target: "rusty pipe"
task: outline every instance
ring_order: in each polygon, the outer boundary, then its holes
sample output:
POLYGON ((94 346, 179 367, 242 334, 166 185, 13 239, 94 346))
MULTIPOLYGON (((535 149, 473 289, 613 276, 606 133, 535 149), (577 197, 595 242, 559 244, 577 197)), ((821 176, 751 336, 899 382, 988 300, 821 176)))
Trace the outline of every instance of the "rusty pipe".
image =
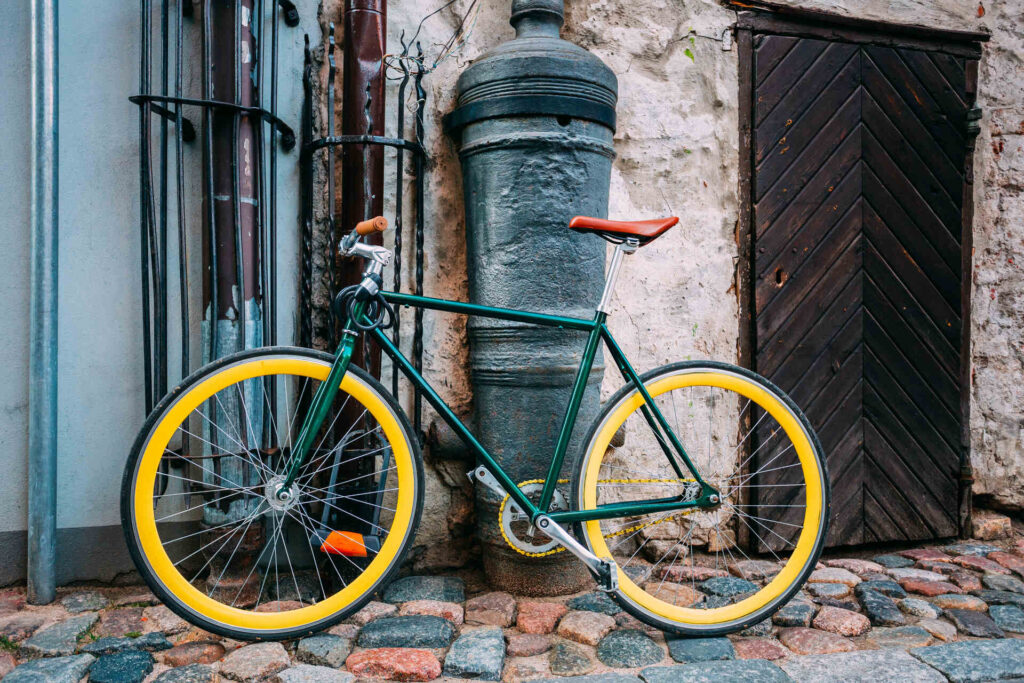
MULTIPOLYGON (((386 0, 346 0, 342 34, 343 54, 342 112, 342 135, 385 135, 385 78, 383 58, 386 52, 386 0)), ((341 151, 341 211, 337 218, 342 231, 347 231, 361 221, 383 214, 384 148, 379 145, 345 145, 341 151)), ((380 374, 380 349, 357 348, 352 361, 367 369, 377 378, 380 374), (369 350, 369 357, 364 357, 364 350, 369 350)), ((349 260, 335 262, 341 288, 359 282, 362 264, 349 260)), ((378 234, 368 238, 371 243, 380 244, 383 238, 378 234)))

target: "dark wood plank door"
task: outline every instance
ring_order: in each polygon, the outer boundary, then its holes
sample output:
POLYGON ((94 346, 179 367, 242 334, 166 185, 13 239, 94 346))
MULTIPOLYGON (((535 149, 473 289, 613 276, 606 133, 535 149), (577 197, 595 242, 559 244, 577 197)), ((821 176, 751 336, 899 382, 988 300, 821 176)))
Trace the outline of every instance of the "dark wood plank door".
POLYGON ((957 484, 960 466, 961 216, 966 140, 965 59, 937 52, 761 33, 753 38, 752 167, 753 296, 756 369, 791 394, 813 423, 828 457, 833 493, 830 545, 943 537, 957 535, 957 484))

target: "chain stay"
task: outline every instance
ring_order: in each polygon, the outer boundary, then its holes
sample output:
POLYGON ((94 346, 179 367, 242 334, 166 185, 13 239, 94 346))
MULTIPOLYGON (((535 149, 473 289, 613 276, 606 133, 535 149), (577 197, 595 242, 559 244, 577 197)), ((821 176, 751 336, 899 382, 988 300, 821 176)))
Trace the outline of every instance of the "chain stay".
MULTIPOLYGON (((530 557, 543 557, 565 551, 566 547, 562 546, 544 552, 534 553, 522 550, 509 539, 501 522, 501 518, 506 512, 510 497, 506 493, 499 510, 499 528, 506 543, 518 553, 530 557)), ((676 520, 681 517, 687 516, 699 511, 699 509, 687 509, 658 520, 639 524, 604 535, 605 538, 611 538, 635 532, 646 528, 676 520)), ((610 484, 677 483, 695 483, 696 479, 665 478, 667 479, 606 479, 598 480, 597 484, 610 484)), ((520 488, 532 484, 543 484, 545 480, 541 479, 535 479, 521 482, 516 486, 520 488)), ((557 480, 558 484, 568 483, 567 479, 557 480)))

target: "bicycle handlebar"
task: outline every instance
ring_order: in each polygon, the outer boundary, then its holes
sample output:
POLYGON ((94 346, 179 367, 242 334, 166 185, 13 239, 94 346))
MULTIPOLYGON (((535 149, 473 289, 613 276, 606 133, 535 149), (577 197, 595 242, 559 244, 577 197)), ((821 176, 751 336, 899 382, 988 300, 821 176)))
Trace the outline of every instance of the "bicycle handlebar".
POLYGON ((339 244, 339 250, 344 255, 351 255, 352 250, 354 249, 360 237, 382 232, 388 227, 388 220, 382 216, 378 216, 373 218, 359 222, 351 232, 343 238, 339 244))
POLYGON ((388 222, 386 218, 382 216, 377 216, 373 218, 359 222, 355 227, 354 232, 360 236, 366 236, 375 233, 385 231, 388 226, 388 222))

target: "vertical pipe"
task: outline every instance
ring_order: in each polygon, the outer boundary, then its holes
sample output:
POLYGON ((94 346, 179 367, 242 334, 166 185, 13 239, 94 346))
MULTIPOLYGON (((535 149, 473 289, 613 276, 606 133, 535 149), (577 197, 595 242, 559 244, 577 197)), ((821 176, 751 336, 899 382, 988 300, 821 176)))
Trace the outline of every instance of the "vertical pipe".
MULTIPOLYGON (((152 320, 150 310, 150 291, 151 287, 150 266, 150 189, 148 181, 149 145, 150 141, 148 128, 151 109, 149 102, 144 102, 139 111, 140 121, 140 189, 141 193, 140 222, 141 267, 144 373, 144 411, 148 415, 154 404, 152 341, 152 320)), ((150 94, 150 83, 149 79, 151 50, 150 15, 151 9, 149 0, 143 0, 140 4, 141 53, 140 66, 140 94, 150 94)))
MULTIPOLYGON (((174 109, 175 121, 176 198, 178 241, 180 316, 181 336, 181 376, 182 380, 189 375, 190 361, 189 355, 190 347, 190 333, 188 255, 188 247, 184 192, 183 137, 183 121, 181 103, 176 103, 174 109)), ((182 60, 183 46, 182 21, 183 11, 176 11, 175 16, 175 74, 174 97, 183 97, 182 76, 182 60)))
POLYGON ((31 272, 28 459, 28 600, 34 604, 50 603, 55 598, 56 574, 57 361, 58 219, 58 107, 57 0, 31 0, 32 34, 31 44, 32 62, 31 92, 32 96, 31 272))
MULTIPOLYGON (((274 148, 275 135, 272 125, 269 137, 265 135, 266 131, 265 120, 261 117, 254 122, 258 212, 259 245, 258 249, 260 281, 258 295, 262 310, 261 341, 272 344, 272 327, 275 319, 269 314, 272 308, 272 296, 270 290, 270 264, 274 257, 270 247, 267 207, 266 175, 266 140, 270 143, 270 149, 274 148)), ((265 5, 264 0, 255 0, 254 5, 254 18, 251 23, 255 38, 255 56, 254 60, 255 106, 263 108, 263 100, 265 64, 264 39, 265 5)), ((273 435, 270 419, 264 419, 261 448, 270 448, 273 435)), ((262 382, 262 390, 265 396, 276 396, 273 378, 266 377, 262 382)), ((274 400, 268 400, 266 407, 269 413, 274 413, 274 400)), ((272 16, 278 3, 271 0, 272 16)))
MULTIPOLYGON (((326 149, 327 165, 327 199, 328 243, 326 248, 325 261, 328 265, 329 302, 333 302, 334 298, 339 290, 336 262, 336 247, 339 240, 336 217, 337 203, 334 168, 334 147, 329 145, 326 149)), ((332 21, 327 28, 329 32, 327 46, 328 77, 326 91, 326 115, 328 137, 335 137, 335 99, 336 59, 335 26, 332 21)), ((337 343, 336 325, 331 317, 328 322, 327 337, 330 350, 335 350, 337 343)))
MULTIPOLYGON (((207 201, 213 206, 214 229, 211 237, 215 240, 218 258, 212 265, 211 281, 217 281, 217 316, 210 321, 211 328, 217 330, 218 345, 213 348, 215 358, 262 345, 262 328, 259 298, 259 177, 257 143, 258 118, 234 109, 214 107, 211 115, 213 190, 207 201)), ((212 99, 249 108, 256 104, 256 93, 255 0, 212 0, 209 5, 212 23, 212 99)), ((239 444, 247 448, 259 449, 259 435, 263 435, 263 416, 261 408, 246 414, 241 398, 227 397, 218 403, 213 422, 221 420, 241 426, 239 444)), ((204 508, 204 522, 213 524, 238 520, 252 511, 244 501, 231 501, 225 511, 209 505, 204 508)), ((214 475, 252 483, 258 474, 242 457, 221 459, 221 472, 214 475)), ((230 444, 221 444, 219 435, 208 440, 221 448, 232 448, 230 444)), ((243 392, 255 391, 259 383, 252 383, 243 392)))
MULTIPOLYGON (((217 282, 216 316, 209 322, 216 330, 217 342, 211 360, 242 349, 257 347, 263 343, 257 294, 259 278, 257 246, 258 180, 255 125, 252 117, 225 108, 215 108, 211 114, 212 158, 212 191, 208 201, 212 206, 214 229, 211 235, 216 245, 217 259, 211 265, 211 280, 217 282)), ((255 102, 255 87, 252 77, 254 51, 252 25, 254 0, 213 0, 210 4, 212 24, 211 43, 212 99, 231 102, 247 107, 255 102)))
MULTIPOLYGON (((403 201, 405 177, 404 172, 404 148, 400 146, 396 150, 396 169, 394 239, 393 290, 397 292, 401 291, 401 282, 403 238, 403 201)), ((405 139, 405 96, 410 77, 410 73, 407 63, 408 47, 404 42, 404 31, 402 37, 403 48, 399 65, 403 74, 398 90, 396 111, 397 109, 396 138, 405 139)), ((401 347, 401 322, 400 307, 396 307, 394 315, 393 341, 397 349, 401 347)), ((399 389, 399 365, 392 363, 392 394, 397 397, 399 389)))
MULTIPOLYGON (((303 207, 300 247, 300 261, 301 267, 299 301, 299 345, 312 347, 313 330, 312 309, 312 241, 313 207, 312 168, 314 160, 312 153, 306 153, 301 161, 301 187, 303 207)), ((312 111, 312 61, 308 33, 304 38, 303 88, 304 94, 302 116, 302 135, 301 139, 303 147, 313 140, 312 111)))
MULTIPOLYGON (((219 346, 218 329, 217 322, 220 316, 219 300, 220 296, 218 279, 216 275, 219 261, 216 212, 214 201, 215 190, 213 158, 213 114, 210 107, 203 107, 203 123, 204 145, 203 149, 205 220, 204 279, 203 313, 206 332, 209 337, 209 344, 203 351, 207 355, 204 361, 210 362, 216 359, 219 346)), ((203 99, 208 100, 213 99, 212 13, 211 0, 204 0, 202 22, 203 99)))
MULTIPOLYGON (((415 295, 423 296, 424 260, 424 214, 425 164, 424 117, 426 93, 421 82, 424 76, 423 61, 423 49, 417 41, 417 50, 419 67, 414 79, 417 101, 415 127, 416 140, 420 147, 415 159, 416 187, 415 277, 415 295)), ((423 344, 423 308, 416 308, 414 316, 413 360, 417 372, 422 372, 423 344)), ((414 398, 414 428, 416 436, 422 440, 422 394, 417 391, 414 398)))
MULTIPOLYGON (((385 78, 383 58, 386 52, 386 0, 346 0, 343 31, 342 135, 384 135, 384 92, 385 78)), ((383 208, 384 148, 379 145, 344 145, 341 152, 341 206, 340 227, 343 232, 349 230, 359 221, 382 214, 383 208)), ((380 376, 380 350, 373 346, 367 355, 362 345, 357 345, 351 361, 380 376)), ((339 264, 341 288, 359 282, 363 265, 353 259, 339 264)), ((370 240, 380 245, 382 237, 378 235, 370 240)))
MULTIPOLYGON (((267 314, 271 306, 269 265, 271 258, 269 243, 266 182, 266 141, 269 140, 271 150, 274 146, 273 129, 269 137, 265 136, 266 124, 263 118, 254 120, 255 144, 255 165, 257 177, 258 227, 259 286, 258 295, 263 309, 262 324, 262 339, 267 343, 271 337, 271 317, 267 314)), ((254 106, 263 109, 264 73, 265 58, 264 49, 264 0, 255 0, 254 5, 254 18, 252 24, 255 48, 254 68, 255 74, 253 79, 255 86, 254 106)), ((276 2, 271 2, 272 6, 276 6, 276 2)))
MULTIPOLYGON (((254 216, 248 216, 243 226, 242 209, 240 155, 251 154, 252 138, 246 138, 250 149, 243 153, 239 146, 244 144, 241 137, 242 115, 236 111, 229 114, 224 113, 224 118, 230 117, 231 127, 230 148, 222 155, 220 167, 224 168, 223 160, 230 159, 230 202, 232 217, 230 224, 234 228, 235 266, 235 288, 237 295, 233 298, 236 308, 236 326, 238 333, 238 351, 247 348, 247 303, 250 299, 247 285, 252 286, 254 279, 248 275, 246 248, 252 246, 254 216)), ((231 45, 232 82, 233 94, 232 102, 242 105, 242 46, 243 7, 241 0, 234 0, 234 12, 232 17, 234 33, 234 39, 231 45)), ((228 60, 224 59, 225 50, 218 61, 220 68, 216 73, 225 74, 228 60)), ((219 89, 223 98, 226 88, 218 87, 224 83, 215 81, 215 88, 219 89)), ((221 201, 222 191, 214 200, 221 201)), ((245 119, 249 126, 251 133, 251 120, 245 119)), ((255 201, 250 192, 249 199, 255 201)), ((247 257, 254 260, 252 253, 247 257)), ((245 91, 249 92, 248 82, 245 91)))
MULTIPOLYGON (((146 399, 145 412, 149 414, 164 388, 161 377, 166 376, 166 324, 164 285, 165 246, 156 215, 152 162, 152 106, 147 101, 140 109, 140 170, 143 266, 143 313, 146 330, 144 341, 146 356, 146 399), (152 302, 152 315, 150 315, 150 302, 152 302)), ((143 40, 140 70, 140 89, 142 93, 151 94, 152 80, 152 4, 150 0, 144 0, 142 4, 141 25, 143 40)))
MULTIPOLYGON (((269 249, 270 253, 269 274, 269 303, 263 314, 270 320, 270 337, 264 341, 274 347, 277 343, 277 228, 276 216, 277 162, 277 140, 275 118, 271 118, 269 141, 270 164, 269 169, 269 203, 268 207, 269 219, 269 249)), ((277 85, 278 73, 278 40, 279 6, 278 2, 273 2, 271 33, 272 31, 270 58, 271 62, 271 96, 270 111, 273 117, 277 116, 278 89, 277 85)), ((265 66, 261 63, 261 73, 265 66)))
MULTIPOLYGON (((158 302, 158 316, 155 322, 156 336, 156 362, 155 397, 161 397, 166 393, 168 377, 168 312, 167 243, 168 221, 168 134, 169 122, 167 116, 160 116, 159 137, 160 152, 159 171, 159 235, 158 240, 159 278, 156 288, 156 295, 158 302)), ((162 0, 161 5, 160 29, 161 41, 161 95, 167 97, 169 82, 169 0, 162 0)))

